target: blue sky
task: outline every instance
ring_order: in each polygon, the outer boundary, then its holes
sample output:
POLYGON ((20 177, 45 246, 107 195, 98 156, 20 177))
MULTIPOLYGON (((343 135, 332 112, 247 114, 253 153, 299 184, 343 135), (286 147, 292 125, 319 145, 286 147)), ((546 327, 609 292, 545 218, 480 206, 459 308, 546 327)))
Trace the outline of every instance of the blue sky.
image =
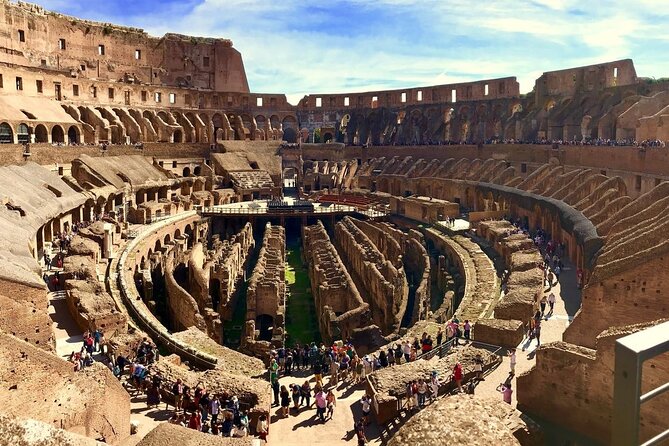
POLYGON ((230 38, 243 56, 251 91, 266 93, 285 93, 293 104, 305 94, 347 92, 432 85, 515 75, 519 80, 522 93, 530 91, 541 72, 626 58, 634 58, 638 76, 669 77, 669 1, 663 0, 601 0, 590 2, 582 0, 418 0, 279 0, 263 2, 248 0, 34 0, 46 8, 84 18, 143 28, 153 36, 173 32, 192 35, 230 38))

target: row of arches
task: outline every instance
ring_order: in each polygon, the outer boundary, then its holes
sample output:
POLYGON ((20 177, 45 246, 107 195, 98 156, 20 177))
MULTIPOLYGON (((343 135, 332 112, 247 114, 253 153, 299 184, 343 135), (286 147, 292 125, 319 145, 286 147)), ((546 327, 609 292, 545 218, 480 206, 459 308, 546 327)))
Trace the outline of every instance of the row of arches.
POLYGON ((216 140, 283 140, 284 135, 294 141, 297 137, 298 122, 296 116, 288 114, 282 117, 278 115, 254 115, 217 112, 213 113, 175 110, 159 110, 149 109, 143 110, 104 106, 93 107, 81 105, 76 107, 68 104, 61 104, 65 111, 82 125, 87 143, 105 141, 118 144, 149 142, 202 143, 212 143, 216 140))
POLYGON ((59 124, 54 124, 49 128, 44 124, 38 124, 33 127, 25 123, 20 123, 14 128, 9 122, 2 122, 0 125, 0 143, 5 144, 46 143, 77 144, 81 142, 80 135, 80 129, 74 125, 67 127, 67 131, 59 124))

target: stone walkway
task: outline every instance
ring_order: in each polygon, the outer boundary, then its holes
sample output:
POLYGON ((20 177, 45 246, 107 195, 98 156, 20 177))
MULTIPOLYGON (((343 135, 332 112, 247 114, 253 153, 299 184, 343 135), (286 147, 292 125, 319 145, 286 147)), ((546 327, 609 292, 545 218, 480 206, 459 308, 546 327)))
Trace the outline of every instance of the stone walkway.
MULTIPOLYGON (((281 417, 281 407, 272 407, 270 434, 268 440, 270 445, 294 445, 302 443, 307 443, 315 445, 333 445, 351 443, 356 443, 355 435, 353 429, 354 417, 359 418, 362 413, 359 401, 364 394, 363 383, 355 386, 347 386, 340 383, 335 389, 334 393, 337 399, 337 405, 332 419, 322 423, 316 416, 314 397, 310 398, 313 406, 309 409, 302 407, 298 414, 292 408, 287 418, 281 417)), ((280 385, 301 384, 308 378, 313 389, 314 383, 313 375, 298 372, 298 376, 280 377, 280 385)), ((372 422, 367 431, 367 436, 370 441, 369 444, 381 444, 380 433, 377 426, 372 422)), ((329 376, 323 380, 329 391, 329 376)))

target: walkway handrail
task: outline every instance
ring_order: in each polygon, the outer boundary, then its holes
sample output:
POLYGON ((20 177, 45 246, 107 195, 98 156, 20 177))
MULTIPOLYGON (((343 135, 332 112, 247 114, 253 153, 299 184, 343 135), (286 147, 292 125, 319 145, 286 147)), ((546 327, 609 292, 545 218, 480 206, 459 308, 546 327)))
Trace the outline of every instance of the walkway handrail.
MULTIPOLYGON (((642 371, 644 362, 669 351, 669 321, 660 324, 618 339, 615 345, 615 361, 613 406, 611 440, 612 446, 627 446, 639 444, 640 423, 640 412, 641 404, 646 402, 669 390, 669 383, 664 384, 641 395, 642 371)), ((669 437, 669 428, 644 443, 641 446, 649 446, 658 444, 669 437)))

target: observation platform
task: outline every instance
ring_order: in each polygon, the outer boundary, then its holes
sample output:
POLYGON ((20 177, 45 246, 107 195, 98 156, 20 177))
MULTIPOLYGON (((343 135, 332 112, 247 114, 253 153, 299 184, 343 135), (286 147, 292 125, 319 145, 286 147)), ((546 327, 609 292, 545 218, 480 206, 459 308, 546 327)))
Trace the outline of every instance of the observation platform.
POLYGON ((356 214, 362 214, 368 217, 378 217, 387 215, 386 210, 362 210, 352 206, 340 204, 315 202, 308 200, 300 200, 290 197, 285 197, 280 200, 258 200, 211 206, 197 206, 196 210, 199 215, 207 217, 212 216, 276 216, 293 216, 316 217, 342 216, 356 214))

